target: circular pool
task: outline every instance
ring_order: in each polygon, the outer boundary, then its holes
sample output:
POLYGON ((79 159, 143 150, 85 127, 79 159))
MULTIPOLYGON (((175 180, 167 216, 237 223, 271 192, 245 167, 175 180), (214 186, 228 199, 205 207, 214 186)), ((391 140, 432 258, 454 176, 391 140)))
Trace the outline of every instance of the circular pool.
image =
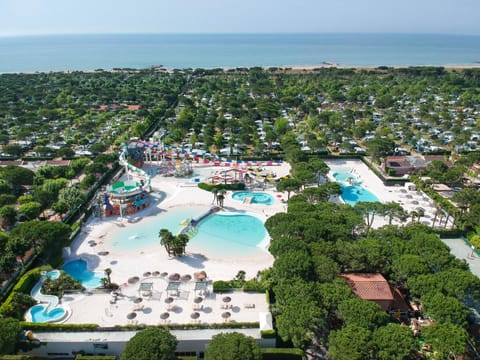
POLYGON ((266 205, 270 205, 274 202, 274 198, 270 194, 262 192, 237 191, 239 192, 233 192, 232 197, 234 200, 241 201, 245 203, 260 204, 266 205))

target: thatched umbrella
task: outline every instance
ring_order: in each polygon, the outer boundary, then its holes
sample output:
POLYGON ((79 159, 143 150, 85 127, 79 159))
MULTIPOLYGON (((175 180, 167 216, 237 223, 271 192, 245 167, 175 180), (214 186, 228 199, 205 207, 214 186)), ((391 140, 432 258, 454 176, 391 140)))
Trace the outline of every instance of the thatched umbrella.
POLYGON ((229 312, 223 312, 221 316, 226 320, 231 316, 231 313, 229 312))
POLYGON ((131 276, 128 280, 128 283, 130 284, 134 284, 136 283, 141 279, 137 276, 133 276, 132 278, 131 276))
POLYGON ((207 275, 205 271, 201 271, 199 272, 195 272, 194 275, 195 279, 201 281, 205 280, 207 277, 207 275))
POLYGON ((165 312, 161 314, 160 317, 162 320, 165 320, 171 315, 167 312, 165 312))
POLYGON ((188 274, 181 276, 181 281, 185 281, 183 282, 190 281, 192 278, 192 276, 188 274))
POLYGON ((137 303, 141 303, 143 300, 143 298, 139 297, 138 297, 132 302, 139 304, 137 303))
POLYGON ((180 276, 181 277, 179 273, 173 273, 175 274, 171 274, 168 278, 170 279, 168 280, 176 281, 180 280, 180 276))
POLYGON ((174 302, 174 298, 172 297, 168 297, 163 301, 167 304, 170 304, 174 302))
POLYGON ((132 313, 128 313, 126 317, 130 320, 135 318, 137 315, 135 312, 130 312, 132 313))
POLYGON ((142 274, 144 275, 142 276, 146 277, 150 277, 151 276, 151 272, 148 272, 148 271, 142 274))
POLYGON ((223 297, 222 301, 225 303, 229 303, 231 301, 231 297, 227 296, 223 297))
POLYGON ((193 319, 198 319, 200 317, 200 313, 196 312, 192 312, 194 313, 191 313, 190 317, 193 319))
POLYGON ((153 276, 158 277, 160 274, 160 272, 158 271, 153 271, 152 274, 153 276))
POLYGON ((194 303, 198 304, 202 302, 203 300, 203 298, 199 296, 200 297, 195 297, 194 299, 194 303))
POLYGON ((167 272, 163 272, 159 275, 164 278, 165 277, 169 274, 167 272))

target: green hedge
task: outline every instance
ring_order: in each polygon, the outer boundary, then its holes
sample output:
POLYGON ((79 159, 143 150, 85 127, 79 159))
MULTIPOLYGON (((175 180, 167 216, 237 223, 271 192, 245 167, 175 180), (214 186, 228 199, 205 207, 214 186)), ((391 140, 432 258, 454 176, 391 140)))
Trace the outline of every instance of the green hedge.
POLYGON ((262 330, 260 331, 261 337, 266 339, 269 338, 276 338, 276 331, 272 329, 273 330, 262 330))
POLYGON ((254 279, 253 279, 246 281, 243 285, 243 291, 248 292, 257 292, 262 293, 266 291, 264 284, 254 279))
POLYGON ((117 358, 116 356, 112 356, 106 355, 107 356, 91 355, 87 355, 77 354, 75 358, 75 360, 117 360, 117 358))
POLYGON ((200 189, 205 190, 211 192, 214 190, 225 190, 240 191, 245 189, 245 185, 244 183, 226 184, 218 184, 218 185, 203 183, 199 183, 198 186, 200 189))
POLYGON ((213 291, 217 293, 222 293, 227 292, 232 290, 231 282, 227 281, 218 280, 213 283, 213 291))
POLYGON ((50 332, 72 332, 93 331, 98 330, 99 326, 95 324, 66 324, 44 323, 35 323, 23 322, 22 325, 23 329, 26 330, 50 332))
POLYGON ((51 358, 47 357, 35 356, 25 355, 0 355, 0 360, 48 360, 51 358))
POLYGON ((306 357, 302 350, 295 348, 261 348, 262 355, 262 359, 265 360, 305 360, 306 357))
POLYGON ((16 293, 22 293, 28 295, 30 295, 31 290, 38 280, 40 279, 42 271, 47 271, 53 269, 48 265, 36 268, 35 268, 25 273, 19 280, 15 285, 7 298, 0 307, 0 315, 12 316, 16 311, 15 306, 11 303, 16 293))

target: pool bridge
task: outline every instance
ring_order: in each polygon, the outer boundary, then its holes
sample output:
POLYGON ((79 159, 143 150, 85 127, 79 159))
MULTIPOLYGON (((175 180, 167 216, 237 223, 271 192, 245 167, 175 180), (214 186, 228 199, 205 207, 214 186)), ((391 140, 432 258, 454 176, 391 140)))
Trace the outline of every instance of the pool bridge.
POLYGON ((190 219, 186 225, 180 230, 179 234, 184 234, 188 233, 193 230, 194 230, 198 223, 210 215, 215 213, 221 210, 221 208, 217 206, 212 206, 211 208, 204 213, 194 218, 190 219))

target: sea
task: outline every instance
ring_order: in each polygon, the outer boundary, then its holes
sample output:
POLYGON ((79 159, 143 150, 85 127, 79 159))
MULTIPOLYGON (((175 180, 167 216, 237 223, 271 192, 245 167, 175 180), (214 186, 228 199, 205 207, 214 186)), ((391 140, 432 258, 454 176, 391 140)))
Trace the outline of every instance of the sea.
POLYGON ((427 65, 473 65, 480 66, 480 36, 454 35, 408 34, 300 33, 279 33, 277 34, 157 34, 67 35, 0 37, 0 73, 64 71, 124 68, 146 68, 160 65, 168 69, 197 68, 228 68, 262 66, 266 67, 311 66, 330 64, 341 66, 404 66, 427 65))

